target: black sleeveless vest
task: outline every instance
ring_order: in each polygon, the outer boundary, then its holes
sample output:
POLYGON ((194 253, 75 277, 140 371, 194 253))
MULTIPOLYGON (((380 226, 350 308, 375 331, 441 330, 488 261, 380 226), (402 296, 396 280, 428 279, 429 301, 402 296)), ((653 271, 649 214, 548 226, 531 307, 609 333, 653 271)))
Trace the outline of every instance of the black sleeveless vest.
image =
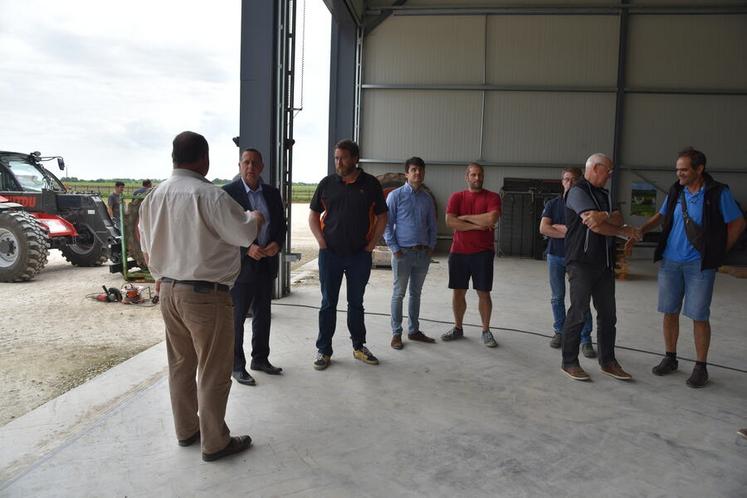
MULTIPOLYGON (((727 227, 720 209, 720 196, 725 185, 714 180, 708 173, 704 173, 705 186, 703 216, 701 225, 705 233, 705 250, 701 257, 701 270, 718 268, 722 263, 726 254, 727 232, 727 227)), ((680 195, 684 187, 676 180, 668 192, 667 211, 664 217, 662 235, 655 251, 654 262, 662 259, 664 250, 673 225, 673 217, 675 208, 680 201, 680 195)))

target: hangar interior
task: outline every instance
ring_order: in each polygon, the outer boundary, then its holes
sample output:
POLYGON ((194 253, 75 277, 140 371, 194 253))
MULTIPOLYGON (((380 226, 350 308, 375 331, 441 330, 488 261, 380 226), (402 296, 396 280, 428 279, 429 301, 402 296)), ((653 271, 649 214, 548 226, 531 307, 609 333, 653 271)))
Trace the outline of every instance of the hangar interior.
POLYGON ((646 220, 630 207, 635 182, 655 189, 658 207, 672 182, 676 152, 691 144, 708 156, 707 170, 729 185, 743 206, 747 201, 746 171, 747 139, 747 9, 744 2, 682 1, 605 2, 430 0, 325 0, 333 15, 330 109, 330 148, 339 138, 355 137, 360 143, 364 168, 375 175, 400 170, 405 158, 416 155, 424 158, 428 166, 427 183, 439 201, 440 238, 445 250, 450 236, 442 218, 447 196, 464 187, 463 170, 469 160, 487 166, 485 187, 499 192, 509 179, 559 179, 561 167, 582 165, 591 152, 605 152, 616 164, 611 189, 628 223, 639 224, 646 220))
MULTIPOLYGON (((496 231, 499 254, 541 258, 544 244, 536 229, 544 200, 558 190, 562 167, 581 166, 592 152, 605 152, 616 164, 609 189, 629 224, 640 225, 662 201, 673 178, 677 151, 691 144, 708 156, 707 171, 730 186, 737 200, 747 206, 746 181, 747 131, 747 6, 744 1, 686 0, 580 1, 530 0, 518 3, 502 0, 323 0, 332 14, 330 67, 329 150, 341 139, 354 137, 361 147, 361 165, 374 175, 400 171, 406 157, 421 156, 429 167, 426 182, 438 203, 439 250, 446 250, 451 239, 442 212, 449 194, 464 187, 463 171, 470 160, 487 166, 485 188, 504 193, 504 216, 496 231)), ((297 0, 279 2, 245 1, 242 5, 240 144, 270 151, 270 180, 289 200, 293 174, 293 128, 297 0)), ((275 295, 287 295, 290 290, 290 262, 282 265, 275 295)), ((331 153, 327 171, 334 171, 331 153)), ((284 252, 290 254, 290 238, 284 252)))

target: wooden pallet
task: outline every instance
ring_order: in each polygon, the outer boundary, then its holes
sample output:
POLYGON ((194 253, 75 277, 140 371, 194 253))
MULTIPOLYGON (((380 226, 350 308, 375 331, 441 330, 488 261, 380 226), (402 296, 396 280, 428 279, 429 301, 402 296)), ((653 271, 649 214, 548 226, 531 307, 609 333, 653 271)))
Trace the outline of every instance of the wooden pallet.
POLYGON ((719 268, 719 272, 729 274, 737 278, 747 278, 747 266, 722 266, 719 268))
POLYGON ((618 245, 616 249, 616 253, 615 266, 614 270, 615 272, 615 278, 620 280, 624 280, 628 277, 629 273, 629 268, 627 260, 627 256, 623 246, 618 245))

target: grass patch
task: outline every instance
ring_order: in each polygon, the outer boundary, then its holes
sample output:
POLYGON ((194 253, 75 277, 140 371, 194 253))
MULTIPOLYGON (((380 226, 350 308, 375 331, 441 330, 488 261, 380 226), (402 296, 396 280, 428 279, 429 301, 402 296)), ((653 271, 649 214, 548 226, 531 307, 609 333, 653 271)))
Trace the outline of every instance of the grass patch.
MULTIPOLYGON (((110 181, 65 181, 64 183, 67 189, 72 192, 79 192, 94 193, 100 195, 104 200, 114 191, 114 180, 110 181)), ((294 183, 292 186, 292 203, 309 203, 317 186, 316 184, 294 183)), ((125 182, 125 187, 124 192, 125 196, 131 196, 134 191, 142 186, 141 181, 132 181, 130 182, 125 182)), ((158 184, 155 180, 153 184, 158 184)))

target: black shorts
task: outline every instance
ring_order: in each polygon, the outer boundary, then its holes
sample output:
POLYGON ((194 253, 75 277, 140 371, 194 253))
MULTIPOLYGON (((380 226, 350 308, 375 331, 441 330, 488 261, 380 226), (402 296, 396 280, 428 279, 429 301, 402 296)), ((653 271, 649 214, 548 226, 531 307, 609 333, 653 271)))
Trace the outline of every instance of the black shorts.
POLYGON ((495 255, 493 251, 485 251, 480 253, 468 254, 464 254, 450 253, 448 257, 449 279, 448 287, 451 289, 468 289, 470 277, 472 279, 473 289, 488 292, 492 290, 493 278, 493 260, 495 255))

